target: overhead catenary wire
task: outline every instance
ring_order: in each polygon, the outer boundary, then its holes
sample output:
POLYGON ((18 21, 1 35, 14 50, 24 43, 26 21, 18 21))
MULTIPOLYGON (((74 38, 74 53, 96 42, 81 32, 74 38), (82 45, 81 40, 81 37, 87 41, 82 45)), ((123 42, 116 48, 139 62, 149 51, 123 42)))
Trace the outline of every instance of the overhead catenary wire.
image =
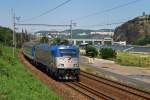
POLYGON ((121 22, 116 22, 103 24, 94 25, 84 26, 79 26, 82 27, 97 27, 104 26, 113 25, 122 24, 126 22, 124 21, 119 21, 121 22))
POLYGON ((72 0, 68 0, 64 2, 51 9, 48 10, 36 16, 26 19, 20 22, 22 22, 34 20, 49 13, 53 11, 62 6, 71 1, 72 0))
MULTIPOLYGON (((134 18, 131 17, 128 17, 128 19, 125 19, 126 21, 118 21, 118 22, 106 23, 106 24, 95 24, 95 25, 86 25, 86 26, 80 26, 80 27, 98 27, 98 26, 109 26, 109 25, 117 25, 117 24, 123 24, 127 22, 138 22, 138 21, 145 21, 146 20, 147 21, 147 20, 150 20, 150 18, 147 18, 147 19, 136 19, 136 20, 133 20, 134 18), (130 19, 130 20, 129 20, 130 19)), ((137 18, 136 16, 135 18, 137 18)))
POLYGON ((88 18, 92 16, 101 14, 112 11, 113 10, 117 9, 130 5, 138 2, 142 0, 135 0, 133 1, 128 2, 124 4, 123 4, 110 8, 100 11, 93 13, 80 17, 73 19, 74 20, 82 20, 88 18))

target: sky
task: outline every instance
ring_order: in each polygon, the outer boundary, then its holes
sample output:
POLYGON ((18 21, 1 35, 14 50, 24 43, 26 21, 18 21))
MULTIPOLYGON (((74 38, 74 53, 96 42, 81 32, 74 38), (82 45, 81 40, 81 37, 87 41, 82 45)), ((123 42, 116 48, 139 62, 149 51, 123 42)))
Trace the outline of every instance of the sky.
MULTIPOLYGON (((134 0, 71 0, 67 3, 51 12, 39 17, 29 20, 27 20, 31 18, 39 15, 46 11, 54 8, 67 0, 1 0, 0 5, 0 26, 12 27, 12 18, 11 9, 13 9, 17 17, 20 17, 20 22, 18 23, 30 23, 35 24, 33 23, 44 24, 52 24, 56 25, 63 24, 67 25, 70 24, 70 20, 74 20, 72 21, 77 25, 72 28, 77 29, 92 29, 115 28, 121 24, 113 25, 111 25, 97 26, 100 25, 111 23, 115 23, 127 21, 142 15, 142 12, 145 12, 146 14, 150 14, 150 0, 137 0, 137 2, 117 9, 114 9, 110 11, 103 11, 109 9, 110 9, 117 6, 125 4, 129 2, 136 1, 134 0), (100 12, 94 15, 91 14, 98 12, 100 12), (92 15, 88 17, 87 16, 87 15, 92 15)), ((33 26, 17 26, 19 32, 22 28, 25 29, 25 27, 28 31, 33 32, 39 30, 64 30, 69 28, 67 27, 53 27, 33 26)))

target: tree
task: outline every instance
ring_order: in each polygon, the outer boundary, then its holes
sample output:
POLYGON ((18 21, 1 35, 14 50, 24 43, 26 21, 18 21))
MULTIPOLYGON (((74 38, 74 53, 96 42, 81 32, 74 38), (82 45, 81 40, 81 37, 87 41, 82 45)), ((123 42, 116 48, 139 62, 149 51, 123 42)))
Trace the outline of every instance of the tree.
POLYGON ((0 27, 0 42, 5 44, 6 45, 12 45, 12 33, 13 33, 11 29, 4 27, 0 27))
POLYGON ((69 43, 70 42, 66 39, 65 39, 63 40, 62 40, 60 44, 68 45, 69 43))
POLYGON ((2 47, 0 47, 0 56, 4 55, 3 54, 2 47))
POLYGON ((139 45, 143 45, 150 44, 150 36, 144 37, 145 36, 141 37, 136 41, 135 42, 134 44, 139 45))
POLYGON ((17 47, 21 47, 22 46, 21 39, 21 33, 16 33, 16 37, 17 47))
MULTIPOLYGON (((10 46, 14 45, 13 44, 13 37, 12 39, 13 35, 13 31, 11 29, 6 27, 1 27, 0 25, 0 43, 10 46)), ((16 32, 16 37, 17 47, 21 47, 22 43, 25 42, 29 41, 29 34, 27 34, 27 30, 23 31, 22 29, 22 33, 16 32)))
POLYGON ((25 33, 25 37, 24 37, 26 42, 30 40, 30 38, 26 29, 25 30, 24 35, 25 33))
POLYGON ((96 57, 98 55, 98 51, 97 50, 94 46, 90 45, 89 45, 85 48, 86 52, 86 55, 90 57, 96 57))
POLYGON ((60 40, 61 42, 60 38, 55 38, 52 40, 52 44, 60 44, 60 40))
POLYGON ((48 43, 48 37, 46 35, 42 35, 44 36, 40 39, 40 43, 48 43))
POLYGON ((115 58, 116 56, 116 51, 111 48, 103 48, 101 49, 100 50, 100 56, 104 59, 111 58, 115 58))
POLYGON ((55 38, 52 40, 52 44, 54 44, 61 45, 59 44, 68 45, 69 43, 70 42, 66 39, 55 38))

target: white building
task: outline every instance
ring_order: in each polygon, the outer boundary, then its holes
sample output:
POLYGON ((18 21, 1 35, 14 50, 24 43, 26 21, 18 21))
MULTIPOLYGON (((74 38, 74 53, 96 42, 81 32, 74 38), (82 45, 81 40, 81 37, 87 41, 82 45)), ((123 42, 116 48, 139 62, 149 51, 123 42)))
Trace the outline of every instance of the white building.
POLYGON ((52 35, 66 35, 66 36, 70 34, 71 33, 63 32, 51 32, 47 34, 52 35))
POLYGON ((113 36, 114 34, 114 32, 92 32, 89 34, 93 34, 106 35, 113 36))
POLYGON ((126 45, 126 41, 120 41, 118 42, 113 42, 114 45, 124 45, 125 46, 126 45))

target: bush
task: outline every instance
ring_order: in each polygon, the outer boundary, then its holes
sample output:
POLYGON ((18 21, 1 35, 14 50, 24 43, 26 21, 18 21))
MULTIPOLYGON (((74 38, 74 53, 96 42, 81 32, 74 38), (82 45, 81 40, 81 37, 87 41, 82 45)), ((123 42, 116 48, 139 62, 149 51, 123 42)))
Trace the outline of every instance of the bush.
POLYGON ((8 55, 4 55, 3 58, 5 61, 12 65, 15 65, 16 63, 16 59, 8 55))
POLYGON ((70 42, 66 39, 55 38, 52 40, 52 44, 57 45, 63 44, 64 45, 68 45, 69 43, 70 42))
POLYGON ((137 40, 136 40, 134 44, 139 45, 143 45, 150 44, 150 36, 146 36, 148 37, 141 37, 137 40))
POLYGON ((2 48, 0 48, 0 56, 2 56, 3 55, 2 48))
POLYGON ((116 56, 116 51, 111 48, 103 48, 101 49, 100 50, 100 56, 104 59, 111 58, 115 58, 116 56))
POLYGON ((40 40, 40 43, 48 43, 48 36, 47 38, 45 34, 40 40))
POLYGON ((92 57, 96 57, 98 54, 98 53, 97 49, 93 46, 90 45, 85 48, 86 52, 86 56, 92 57))

